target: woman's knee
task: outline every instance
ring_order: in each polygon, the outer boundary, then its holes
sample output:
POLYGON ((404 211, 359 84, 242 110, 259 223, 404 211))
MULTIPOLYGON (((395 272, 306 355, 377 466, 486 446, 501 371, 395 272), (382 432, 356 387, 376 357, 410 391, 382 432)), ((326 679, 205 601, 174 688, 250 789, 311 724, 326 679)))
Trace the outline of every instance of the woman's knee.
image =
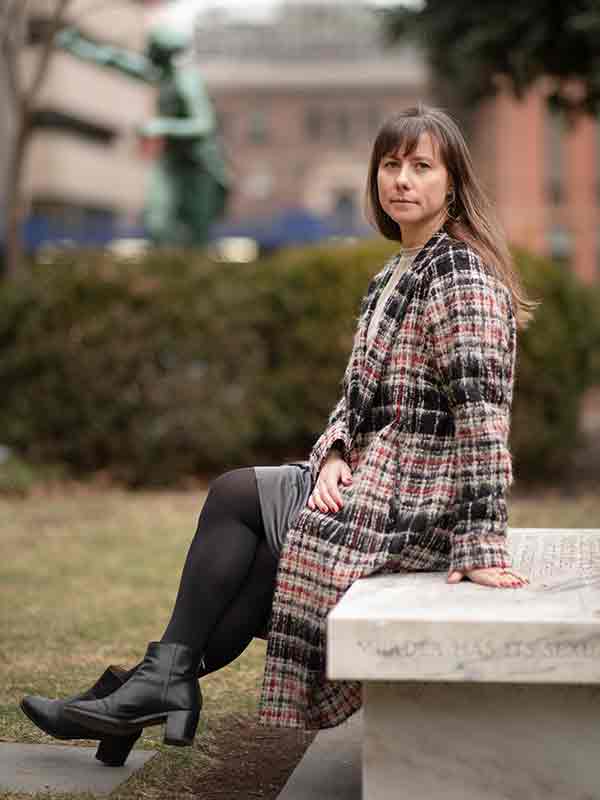
POLYGON ((230 499, 234 496, 238 495, 247 494, 253 491, 254 471, 252 468, 237 468, 223 473, 212 480, 209 484, 209 494, 220 497, 223 499, 230 499))
POLYGON ((245 467, 231 470, 221 474, 211 481, 206 502, 211 504, 215 504, 229 513, 250 521, 255 524, 260 518, 260 507, 257 484, 254 469, 245 467))

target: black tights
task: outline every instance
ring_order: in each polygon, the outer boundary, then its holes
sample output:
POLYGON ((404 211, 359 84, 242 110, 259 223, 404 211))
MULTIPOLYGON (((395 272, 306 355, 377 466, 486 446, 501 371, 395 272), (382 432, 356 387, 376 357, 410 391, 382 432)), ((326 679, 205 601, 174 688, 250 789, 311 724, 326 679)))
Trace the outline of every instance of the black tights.
POLYGON ((211 483, 208 495, 199 518, 197 529, 188 551, 173 612, 161 641, 182 643, 192 648, 201 658, 200 675, 222 668, 239 656, 265 624, 270 612, 275 584, 277 560, 267 545, 261 513, 254 468, 241 468, 222 474, 211 483))

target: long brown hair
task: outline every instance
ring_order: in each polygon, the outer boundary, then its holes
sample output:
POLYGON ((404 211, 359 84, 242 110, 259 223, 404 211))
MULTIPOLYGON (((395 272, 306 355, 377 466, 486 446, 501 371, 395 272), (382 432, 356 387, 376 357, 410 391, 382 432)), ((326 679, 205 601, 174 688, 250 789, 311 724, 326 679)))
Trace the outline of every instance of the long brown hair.
POLYGON ((481 257, 487 268, 510 289, 515 314, 520 329, 525 327, 538 304, 527 297, 509 250, 504 233, 490 203, 477 178, 466 142, 456 122, 445 111, 420 104, 403 111, 384 122, 375 139, 370 160, 366 196, 366 210, 369 221, 388 239, 402 241, 400 226, 384 211, 379 198, 377 176, 381 159, 401 147, 406 155, 415 151, 420 135, 428 132, 439 147, 440 156, 448 172, 454 192, 454 197, 448 209, 444 226, 449 235, 470 245, 481 257))

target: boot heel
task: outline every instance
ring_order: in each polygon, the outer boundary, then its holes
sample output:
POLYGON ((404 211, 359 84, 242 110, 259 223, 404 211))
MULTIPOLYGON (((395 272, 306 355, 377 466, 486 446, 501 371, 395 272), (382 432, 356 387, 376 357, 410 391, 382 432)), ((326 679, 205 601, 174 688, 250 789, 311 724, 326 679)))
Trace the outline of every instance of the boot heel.
POLYGON ((199 712, 192 710, 169 711, 164 736, 164 744, 178 746, 190 746, 193 742, 199 719, 199 712))
POLYGON ((108 766, 115 767, 119 767, 124 765, 135 743, 139 737, 141 732, 138 732, 134 734, 126 736, 105 736, 100 742, 95 755, 96 759, 108 766))

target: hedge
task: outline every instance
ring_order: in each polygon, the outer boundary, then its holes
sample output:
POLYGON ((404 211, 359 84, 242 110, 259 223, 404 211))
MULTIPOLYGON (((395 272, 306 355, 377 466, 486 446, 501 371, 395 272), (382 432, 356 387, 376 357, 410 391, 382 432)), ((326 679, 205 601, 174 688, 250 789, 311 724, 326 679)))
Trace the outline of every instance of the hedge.
MULTIPOLYGON (((79 478, 102 469, 130 486, 171 484, 186 476, 214 474, 240 465, 277 463, 306 457, 338 395, 362 296, 370 278, 397 246, 380 240, 352 245, 322 246, 286 251, 250 264, 218 264, 199 251, 155 251, 136 261, 96 252, 65 252, 34 266, 26 281, 0 285, 0 442, 34 463, 60 463, 79 478)), ((521 335, 511 444, 519 479, 557 477, 568 465, 578 437, 578 410, 584 388, 598 378, 598 298, 551 262, 517 252, 518 263, 534 295, 544 300, 534 323, 521 335)))
POLYGON ((511 440, 518 476, 528 481, 541 481, 554 477, 559 478, 568 472, 577 447, 582 443, 579 424, 582 396, 589 387, 600 384, 600 288, 598 284, 592 287, 583 286, 568 270, 548 260, 517 250, 514 257, 530 294, 541 301, 533 322, 519 338, 511 440))

